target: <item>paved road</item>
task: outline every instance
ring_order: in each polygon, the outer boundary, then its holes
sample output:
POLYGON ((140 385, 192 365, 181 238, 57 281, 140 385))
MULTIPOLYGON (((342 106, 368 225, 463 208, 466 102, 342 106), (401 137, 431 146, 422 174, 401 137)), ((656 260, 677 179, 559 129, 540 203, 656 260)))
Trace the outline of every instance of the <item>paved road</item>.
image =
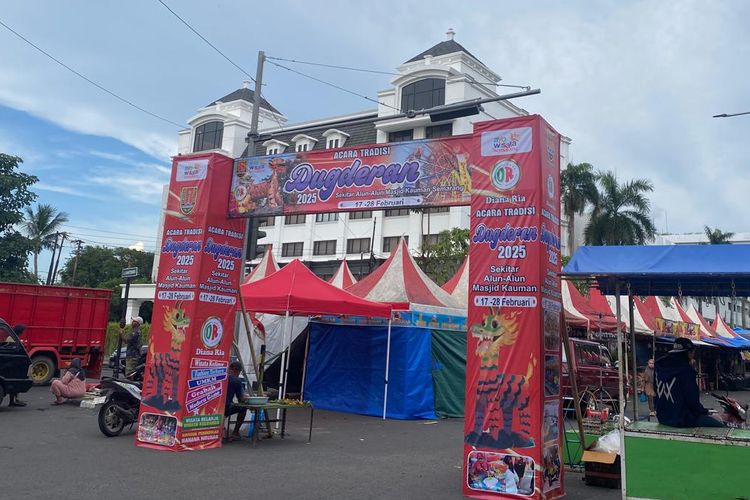
MULTIPOLYGON (((306 444, 306 424, 303 412, 290 412, 290 437, 282 441, 278 439, 261 442, 254 450, 247 441, 229 444, 217 450, 178 454, 135 448, 133 431, 118 438, 106 438, 98 431, 96 412, 69 405, 50 407, 51 398, 46 388, 35 388, 23 397, 30 405, 24 409, 0 407, 0 460, 3 476, 0 497, 12 491, 10 498, 31 499, 174 498, 198 499, 223 498, 375 499, 460 499, 461 472, 462 420, 426 421, 397 421, 320 411, 316 413, 312 444, 306 444)), ((568 499, 619 499, 619 491, 583 486, 580 473, 566 475, 568 499)))

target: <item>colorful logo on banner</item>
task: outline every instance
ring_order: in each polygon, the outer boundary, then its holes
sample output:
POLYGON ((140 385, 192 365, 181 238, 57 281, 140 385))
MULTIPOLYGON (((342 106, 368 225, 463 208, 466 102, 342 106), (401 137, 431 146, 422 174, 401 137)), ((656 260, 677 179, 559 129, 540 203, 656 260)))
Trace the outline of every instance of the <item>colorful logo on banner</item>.
POLYGON ((492 183, 499 191, 506 191, 511 189, 519 183, 521 176, 521 170, 518 164, 512 160, 503 160, 494 165, 491 175, 492 183))
POLYGON ((237 217, 246 216, 384 209, 404 207, 468 205, 471 197, 471 166, 468 162, 471 138, 459 136, 435 140, 425 140, 383 145, 334 150, 300 152, 269 157, 256 157, 237 160, 235 164, 229 207, 230 216, 237 217))
POLYGON ((180 210, 184 215, 188 215, 192 212, 196 205, 199 191, 197 185, 192 187, 183 187, 180 192, 180 210))
POLYGON ((483 132, 481 135, 481 156, 492 156, 507 155, 530 152, 532 148, 532 127, 522 127, 513 129, 483 132))
POLYGON ((204 323, 201 330, 201 340, 206 348, 211 349, 217 346, 221 342, 223 333, 223 327, 220 319, 215 317, 209 317, 204 323))

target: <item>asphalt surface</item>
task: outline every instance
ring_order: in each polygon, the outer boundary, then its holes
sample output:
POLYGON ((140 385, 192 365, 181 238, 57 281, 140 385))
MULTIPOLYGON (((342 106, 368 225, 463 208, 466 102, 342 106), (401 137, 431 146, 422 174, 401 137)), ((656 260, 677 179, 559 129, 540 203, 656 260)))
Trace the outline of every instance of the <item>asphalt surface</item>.
MULTIPOLYGON (((132 430, 116 438, 106 438, 99 432, 96 411, 69 404, 57 407, 48 405, 52 399, 47 387, 39 387, 22 396, 30 405, 20 408, 0 407, 0 468, 3 474, 0 498, 38 499, 165 498, 205 498, 394 499, 461 499, 461 461, 463 421, 459 419, 436 421, 399 421, 321 411, 316 412, 311 445, 307 443, 307 413, 301 410, 289 412, 287 439, 262 440, 254 449, 249 441, 226 444, 220 449, 188 453, 172 453, 136 448, 132 430)), ((619 490, 585 487, 580 474, 566 472, 567 499, 619 499, 619 490)))

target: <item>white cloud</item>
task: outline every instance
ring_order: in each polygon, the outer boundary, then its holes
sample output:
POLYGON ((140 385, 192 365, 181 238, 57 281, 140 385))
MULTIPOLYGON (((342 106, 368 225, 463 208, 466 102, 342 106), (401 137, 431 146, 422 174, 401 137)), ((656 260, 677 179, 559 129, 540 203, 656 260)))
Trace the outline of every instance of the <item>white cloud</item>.
POLYGON ((106 201, 105 197, 71 187, 59 185, 51 185, 41 182, 40 182, 33 185, 32 190, 41 190, 65 194, 102 201, 106 201))

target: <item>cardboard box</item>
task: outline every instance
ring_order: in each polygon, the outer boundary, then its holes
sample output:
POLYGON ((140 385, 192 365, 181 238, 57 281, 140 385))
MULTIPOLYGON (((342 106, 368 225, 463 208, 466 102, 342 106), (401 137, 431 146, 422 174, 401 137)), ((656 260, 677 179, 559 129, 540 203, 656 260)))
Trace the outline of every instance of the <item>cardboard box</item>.
POLYGON ((618 454, 585 450, 582 456, 582 460, 584 463, 584 480, 587 485, 605 487, 619 489, 621 486, 621 481, 620 458, 618 454))

